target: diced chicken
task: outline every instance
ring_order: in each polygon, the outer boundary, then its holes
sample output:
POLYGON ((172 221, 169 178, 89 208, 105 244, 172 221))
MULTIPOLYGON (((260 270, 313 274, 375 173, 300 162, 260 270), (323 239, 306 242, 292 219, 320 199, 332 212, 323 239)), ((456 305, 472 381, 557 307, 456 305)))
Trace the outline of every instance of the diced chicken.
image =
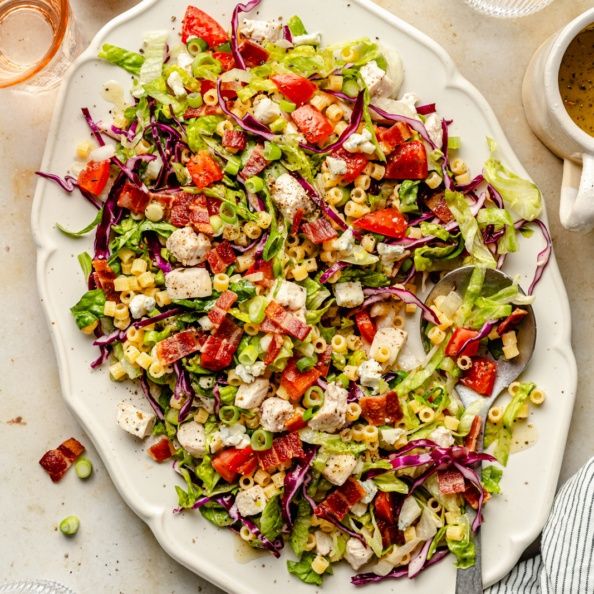
POLYGON ((359 281, 348 282, 336 283, 334 287, 334 293, 337 305, 343 307, 352 308, 357 307, 363 303, 364 299, 363 287, 359 281))
POLYGON ((177 439, 181 446, 190 453, 193 457, 200 457, 205 455, 207 451, 206 446, 206 437, 204 427, 203 425, 194 421, 190 421, 180 425, 177 432, 177 439))
POLYGON ((373 480, 369 479, 364 481, 360 481, 360 483, 366 491, 366 494, 361 501, 361 503, 366 504, 370 503, 374 498, 377 493, 378 488, 373 480))
MULTIPOLYGON (((406 116, 414 119, 418 119, 415 105, 418 100, 418 97, 412 93, 407 93, 397 100, 396 100, 385 97, 379 97, 374 100, 374 105, 385 111, 393 114, 406 116)), ((381 121, 383 118, 372 111, 372 118, 381 121)))
POLYGON ((356 465, 356 457, 350 454, 337 454, 329 457, 326 462, 322 473, 325 478, 334 485, 339 486, 343 485, 352 473, 356 465))
POLYGON ((307 292, 305 288, 293 282, 281 280, 278 289, 274 288, 272 290, 274 300, 281 305, 291 310, 299 310, 304 309, 306 304, 307 292))
POLYGON ((346 414, 348 391, 335 383, 329 383, 325 391, 324 402, 318 411, 308 423, 309 427, 315 430, 332 433, 342 428, 346 422, 346 414))
POLYGON ((380 68, 375 60, 372 60, 361 67, 360 72, 362 78, 368 88, 371 95, 378 96, 384 96, 389 97, 394 95, 397 91, 396 85, 382 68, 380 68))
POLYGON ((352 506, 351 511, 351 513, 357 517, 360 517, 364 515, 367 511, 367 506, 368 505, 361 502, 357 502, 356 504, 352 506))
POLYGON ((195 58, 185 51, 180 51, 177 56, 177 65, 189 72, 191 72, 191 66, 195 58))
POLYGON ((403 246, 386 244, 387 243, 379 243, 377 246, 377 251, 380 256, 381 261, 384 266, 387 266, 398 260, 408 253, 406 249, 403 246))
POLYGON ((221 426, 218 433, 223 446, 234 447, 241 449, 250 446, 250 437, 247 435, 245 425, 236 424, 231 426, 221 426))
POLYGON ((208 297, 212 294, 212 283, 211 278, 208 272, 205 268, 180 268, 167 273, 165 281, 167 292, 171 300, 208 297))
POLYGON ((178 71, 174 71, 167 77, 167 84, 173 92, 176 97, 183 97, 187 94, 184 86, 183 81, 178 71))
POLYGON ((265 95, 260 95, 254 101, 254 118, 259 122, 266 125, 271 123, 281 115, 281 110, 278 104, 265 95))
POLYGON ((380 364, 373 359, 362 362, 358 369, 361 386, 369 387, 376 391, 382 378, 382 368, 380 364))
POLYGON ((333 543, 332 537, 325 533, 320 530, 318 530, 314 533, 316 542, 316 553, 323 556, 327 555, 331 552, 333 543))
POLYGON ((353 568, 355 570, 359 569, 371 559, 373 553, 371 549, 359 541, 358 539, 351 537, 347 542, 344 558, 353 568))
POLYGON ((371 345, 369 355, 371 358, 375 358, 380 348, 385 347, 389 350, 389 357, 385 364, 387 367, 391 367, 395 362, 401 348, 405 343, 407 336, 407 332, 399 328, 387 327, 378 330, 371 345))
POLYGON ((343 145, 344 149, 352 153, 363 153, 371 155, 375 152, 375 147, 372 141, 371 133, 366 128, 360 133, 353 133, 346 140, 343 145))
POLYGON ((430 113, 426 118, 424 124, 427 131, 429 137, 438 148, 442 147, 443 141, 443 135, 442 122, 440 117, 435 113, 430 113))
POLYGON ((311 213, 312 209, 312 202, 304 189, 294 177, 287 173, 282 173, 274 182, 272 186, 272 198, 275 204, 280 210, 287 221, 292 223, 296 212, 301 209, 305 215, 311 213))
POLYGON ((352 229, 348 229, 344 231, 340 237, 334 240, 333 244, 333 248, 340 252, 350 252, 353 248, 355 244, 355 241, 352 229))
POLYGON ((445 427, 441 426, 438 427, 429 434, 428 438, 433 441, 439 446, 444 448, 451 447, 455 442, 454 438, 450 430, 445 427))
POLYGON ((244 517, 256 515, 262 512, 266 504, 266 496, 263 489, 258 484, 245 490, 240 490, 237 495, 235 501, 239 514, 244 517))
POLYGON ((186 227, 175 230, 167 239, 166 246, 170 253, 184 266, 194 266, 205 261, 207 255, 211 247, 211 243, 207 236, 201 233, 197 233, 190 227, 186 227))
POLYGON ((266 366, 264 362, 258 361, 250 365, 246 365, 240 364, 235 368, 235 372, 245 384, 249 384, 253 383, 256 378, 262 375, 265 371, 266 366))
POLYGON ((235 406, 244 409, 252 409, 260 406, 264 400, 268 392, 269 386, 269 381, 265 379, 255 379, 252 383, 248 384, 245 383, 240 385, 235 397, 235 406))
POLYGON ((334 176, 343 175, 347 173, 347 163, 342 159, 331 157, 330 156, 326 158, 326 164, 329 172, 334 176))
POLYGON ((279 22, 247 19, 244 19, 240 28, 241 33, 255 41, 261 42, 268 41, 273 42, 279 38, 281 30, 281 25, 279 22))
POLYGON ((295 411, 291 403, 281 398, 273 397, 264 401, 261 407, 261 426, 266 430, 272 432, 280 432, 285 430, 285 424, 293 415, 295 411))
POLYGON ((321 45, 321 33, 316 32, 314 33, 308 33, 306 34, 293 36, 292 40, 293 46, 308 45, 321 45))
POLYGON ((131 316, 135 319, 139 319, 146 315, 155 308, 156 303, 154 298, 147 295, 141 294, 136 294, 131 300, 129 304, 129 308, 131 316))
POLYGON ((381 46, 383 56, 386 58, 387 64, 387 75, 393 83, 393 91, 392 96, 397 97, 402 85, 404 78, 404 68, 402 59, 399 53, 392 47, 381 46))
POLYGON ((414 523, 416 519, 420 517, 422 510, 415 498, 409 495, 404 501, 398 519, 398 526, 399 530, 404 530, 414 523))
POLYGON ((203 316, 201 316, 198 320, 198 322, 203 331, 209 332, 214 328, 214 324, 213 323, 207 315, 203 316))
POLYGON ((141 439, 147 437, 151 432, 154 426, 156 418, 154 414, 142 410, 125 401, 121 401, 117 406, 117 422, 120 427, 132 435, 141 439))

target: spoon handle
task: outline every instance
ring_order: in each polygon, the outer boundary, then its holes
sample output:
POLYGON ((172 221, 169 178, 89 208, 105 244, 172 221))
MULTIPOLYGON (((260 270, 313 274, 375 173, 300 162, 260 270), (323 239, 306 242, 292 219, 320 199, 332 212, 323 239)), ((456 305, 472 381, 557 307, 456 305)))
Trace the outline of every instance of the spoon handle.
MULTIPOLYGON (((481 536, 479 531, 474 535, 475 551, 476 557, 474 565, 467 569, 458 569, 457 572, 455 594, 483 594, 482 570, 481 555, 481 536)), ((471 524, 474 517, 470 517, 471 524)))

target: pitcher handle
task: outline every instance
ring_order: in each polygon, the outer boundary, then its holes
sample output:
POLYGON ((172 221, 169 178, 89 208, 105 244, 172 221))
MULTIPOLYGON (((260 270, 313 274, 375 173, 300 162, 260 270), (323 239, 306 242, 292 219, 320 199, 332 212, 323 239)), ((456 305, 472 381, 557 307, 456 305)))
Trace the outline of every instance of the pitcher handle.
POLYGON ((563 174, 560 197, 560 217, 561 223, 566 229, 587 233, 594 227, 594 156, 589 154, 583 154, 581 167, 569 159, 564 160, 563 174))

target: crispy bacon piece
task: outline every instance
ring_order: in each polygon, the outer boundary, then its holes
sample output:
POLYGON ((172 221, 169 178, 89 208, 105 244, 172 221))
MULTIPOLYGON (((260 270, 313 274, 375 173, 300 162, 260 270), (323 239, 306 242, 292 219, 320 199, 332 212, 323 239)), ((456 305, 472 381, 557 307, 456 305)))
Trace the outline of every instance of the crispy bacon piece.
POLYGON ((164 218, 169 219, 171 213, 171 209, 174 202, 175 202, 176 196, 179 192, 174 193, 156 192, 149 192, 149 202, 157 202, 163 207, 164 211, 164 218))
POLYGON ((269 472, 276 469, 287 468, 293 458, 305 458, 305 453, 302 447, 301 440, 297 432, 292 432, 273 440, 272 447, 268 450, 257 452, 258 460, 260 465, 265 471, 269 472))
POLYGON ((246 136, 244 132, 240 130, 225 130, 223 134, 222 141, 223 146, 228 149, 235 152, 244 150, 246 146, 246 136))
POLYGON ((454 220, 454 218, 445 200, 445 194, 442 192, 429 197, 425 201, 426 206, 444 223, 448 223, 454 220))
POLYGON ((238 299, 238 295, 234 291, 225 290, 219 297, 212 308, 208 313, 208 317, 212 323, 218 326, 224 320, 227 313, 238 299))
POLYGON ((200 349, 200 341, 197 332, 193 329, 189 329, 178 333, 163 340, 157 343, 156 350, 158 358, 164 365, 168 365, 200 349))
POLYGON ((301 228, 304 235, 314 244, 320 244, 333 238, 337 237, 337 232, 326 219, 321 218, 314 221, 302 223, 301 228))
MULTIPOLYGON (((283 337, 279 334, 273 334, 271 342, 264 357, 264 363, 267 365, 271 364, 276 358, 280 352, 282 348, 284 341, 283 337)), ((267 322, 267 320, 264 321, 267 322)))
POLYGON ((207 198, 204 196, 196 196, 193 201, 189 203, 189 220, 194 229, 198 232, 206 234, 213 234, 213 229, 210 222, 210 217, 207 198))
MULTIPOLYGON (((479 495, 475 486, 471 485, 464 491, 463 496, 465 500, 474 510, 478 510, 479 495)), ((483 504, 489 500, 491 496, 489 492, 483 490, 483 504)))
POLYGON ((270 319, 266 318, 265 318, 263 322, 260 324, 259 328, 261 332, 268 333, 272 333, 277 334, 281 332, 281 329, 273 323, 270 319))
POLYGON ((332 493, 322 502, 315 508, 314 515, 321 517, 332 517, 339 521, 343 519, 354 505, 360 501, 365 495, 365 490, 357 479, 349 478, 346 482, 332 493))
POLYGON ((225 240, 217 245, 217 246, 208 253, 207 260, 213 274, 221 273, 225 271, 229 265, 236 261, 237 258, 229 242, 225 240))
POLYGON ((121 208, 125 208, 135 213, 140 214, 144 213, 144 211, 149 202, 150 198, 149 193, 135 186, 128 182, 126 182, 120 192, 117 203, 121 208))
POLYGON ((263 146, 257 145, 252 150, 245 164, 238 177, 243 181, 262 172, 267 166, 269 162, 264 156, 263 146))
POLYGON ((219 371, 229 366, 238 347, 243 333, 243 330, 227 317, 225 317, 214 333, 209 336, 201 348, 201 366, 212 371, 219 371))
POLYGON ((113 300, 119 302, 119 294, 115 291, 114 282, 116 276, 106 260, 102 259, 96 259, 91 262, 94 270, 93 275, 96 285, 104 291, 107 299, 113 300))
POLYGON ((311 330, 311 327, 301 321, 294 315, 286 311, 284 308, 274 301, 271 301, 266 308, 266 316, 277 326, 291 336, 299 340, 303 341, 307 336, 311 330))
POLYGON ((515 308, 510 315, 497 326, 497 333, 501 336, 515 327, 520 324, 520 322, 529 314, 526 310, 519 308, 515 308))
POLYGON ((462 493, 466 490, 465 480, 462 474, 457 470, 450 469, 450 470, 439 471, 437 474, 438 483, 441 494, 448 495, 462 493))
POLYGON ((77 440, 71 437, 63 442, 58 448, 47 451, 38 462, 49 475, 52 481, 56 482, 60 481, 73 462, 85 451, 85 447, 77 440))
POLYGON ((170 441, 167 437, 163 437, 162 439, 154 444, 148 448, 147 452, 150 457, 155 461, 160 463, 172 457, 175 451, 170 441))
POLYGON ((360 399, 359 403, 362 409, 361 415, 371 424, 377 426, 387 424, 394 424, 401 420, 403 416, 397 394, 392 391, 380 396, 376 396, 364 397, 360 399))
POLYGON ((480 435, 482 427, 482 422, 480 416, 475 416, 472 422, 469 432, 464 439, 464 443, 465 447, 471 451, 476 451, 478 439, 480 435))
POLYGON ((175 194, 171 207, 169 217, 169 222, 176 227, 183 227, 190 224, 190 206, 194 199, 194 195, 183 192, 175 194))

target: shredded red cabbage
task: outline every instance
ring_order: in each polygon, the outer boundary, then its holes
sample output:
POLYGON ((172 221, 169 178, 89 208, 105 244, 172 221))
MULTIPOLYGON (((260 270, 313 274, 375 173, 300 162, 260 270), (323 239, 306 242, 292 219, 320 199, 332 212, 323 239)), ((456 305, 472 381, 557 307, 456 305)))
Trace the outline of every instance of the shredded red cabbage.
POLYGON ((239 35, 239 15, 244 12, 249 12, 258 6, 261 2, 261 0, 251 0, 244 4, 237 4, 233 11, 231 25, 231 37, 230 42, 232 54, 237 68, 244 70, 246 70, 245 62, 239 50, 239 43, 238 39, 239 35))
POLYGON ((365 395, 358 383, 354 381, 350 381, 348 391, 347 402, 357 402, 365 395))
POLYGON ((432 104, 427 104, 415 107, 418 114, 423 115, 428 115, 432 113, 436 112, 436 104, 434 103, 430 103, 432 104))
POLYGON ((319 281, 323 284, 327 282, 329 278, 331 278, 336 272, 340 271, 349 266, 349 264, 345 262, 340 261, 336 262, 329 267, 327 269, 320 277, 319 281))
POLYGON ((487 321, 475 337, 467 339, 462 345, 459 350, 459 352, 464 352, 464 350, 472 344, 485 338, 498 323, 494 321, 487 321))
POLYGON ((56 174, 42 172, 40 171, 36 171, 35 174, 43 178, 48 179, 56 183, 65 191, 69 193, 73 192, 75 188, 78 188, 77 180, 74 176, 66 175, 63 178, 56 174))
POLYGON ((100 351, 100 355, 96 359, 91 362, 90 367, 95 369, 101 366, 104 362, 108 360, 110 353, 110 349, 106 346, 99 346, 100 351))
POLYGON ((172 269, 171 265, 162 257, 161 252, 161 245, 156 234, 149 231, 145 236, 148 247, 149 252, 151 259, 157 267, 165 273, 169 273, 172 269))
POLYGON ((293 42, 293 38, 290 29, 287 25, 284 25, 282 29, 283 39, 291 43, 293 42))
POLYGON ((103 335, 97 338, 93 341, 93 345, 101 347, 102 346, 108 346, 116 342, 120 341, 125 340, 126 336, 126 332, 122 330, 117 329, 107 335, 103 335))
POLYGON ((179 411, 178 417, 180 422, 184 420, 190 411, 195 396, 195 392, 191 384, 190 378, 188 373, 185 369, 180 361, 176 361, 172 366, 177 377, 173 395, 176 400, 184 399, 184 403, 179 411))
POLYGON ((219 383, 217 382, 213 388, 214 406, 214 411, 217 415, 218 414, 220 409, 221 403, 220 391, 219 387, 219 383))
POLYGON ((105 143, 102 137, 100 128, 94 121, 92 117, 88 108, 84 107, 80 109, 89 127, 99 146, 104 146, 105 143))
POLYGON ((456 186, 456 191, 463 193, 467 193, 475 190, 483 183, 484 179, 483 174, 478 174, 473 180, 467 184, 460 186, 456 186))
POLYGON ((545 247, 538 253, 537 260, 537 267, 532 281, 529 287, 527 294, 532 295, 536 286, 540 280, 544 272, 550 261, 552 253, 552 240, 549 232, 544 222, 539 219, 535 219, 531 222, 538 226, 543 236, 546 243, 545 247))
MULTIPOLYGON (((370 103, 369 108, 386 120, 393 121, 397 121, 405 123, 418 132, 425 141, 429 143, 432 148, 438 148, 431 139, 425 127, 421 121, 398 114, 391 114, 380 108, 370 103)), ((444 145, 448 139, 444 136, 444 145)))
POLYGON ((141 156, 132 158, 124 165, 116 156, 112 156, 110 160, 114 165, 118 167, 121 171, 131 182, 131 183, 145 191, 148 191, 145 185, 137 174, 133 170, 133 168, 139 160, 154 160, 154 155, 141 155, 141 156), (147 159, 147 157, 153 157, 153 159, 147 159))
POLYGON ((503 200, 500 194, 491 184, 487 184, 487 189, 490 197, 492 201, 496 204, 498 208, 503 209, 504 205, 503 200))
POLYGON ((298 464, 286 474, 284 481, 284 490, 281 501, 281 511, 284 520, 289 527, 293 527, 293 520, 291 513, 290 504, 300 488, 304 483, 305 478, 309 471, 317 450, 314 446, 306 449, 306 458, 298 464))
POLYGON ((407 567, 407 574, 409 579, 413 578, 421 572, 427 560, 428 552, 432 542, 431 538, 425 542, 425 543, 419 552, 415 557, 411 559, 407 567))
POLYGON ((155 316, 146 318, 133 322, 132 326, 136 328, 141 328, 180 314, 184 311, 182 307, 174 307, 155 316))
POLYGON ((153 396, 151 392, 150 386, 144 374, 140 378, 140 383, 144 394, 146 398, 156 415, 160 420, 164 420, 164 415, 157 401, 153 396))
MULTIPOLYGON (((422 310, 423 316, 427 321, 438 325, 440 324, 439 320, 433 311, 425 304, 412 292, 402 287, 392 286, 393 287, 376 288, 378 289, 368 288, 364 288, 364 294, 369 297, 385 294, 386 296, 391 295, 397 295, 404 303, 417 305, 422 310)), ((365 307, 367 303, 363 302, 363 307, 365 307)))
POLYGON ((103 206, 102 219, 97 227, 94 244, 94 259, 107 259, 110 257, 109 240, 111 228, 121 215, 121 209, 117 204, 118 197, 125 181, 125 177, 121 172, 115 180, 108 194, 108 196, 103 206))

